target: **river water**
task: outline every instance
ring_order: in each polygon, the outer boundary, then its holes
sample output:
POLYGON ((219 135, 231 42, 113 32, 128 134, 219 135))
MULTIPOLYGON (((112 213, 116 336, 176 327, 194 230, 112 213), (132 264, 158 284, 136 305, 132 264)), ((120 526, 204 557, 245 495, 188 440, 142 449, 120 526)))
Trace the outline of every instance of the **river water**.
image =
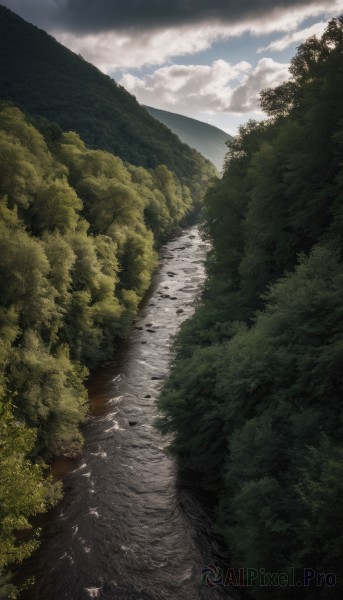
POLYGON ((214 561, 218 548, 210 529, 210 523, 203 506, 192 489, 180 481, 175 459, 166 452, 167 440, 152 426, 156 413, 154 402, 163 378, 167 375, 170 358, 169 337, 176 333, 182 321, 194 311, 194 304, 205 277, 203 262, 206 248, 199 235, 197 227, 184 230, 161 249, 160 267, 154 279, 149 296, 142 307, 129 340, 123 346, 114 361, 90 377, 89 388, 92 416, 83 431, 86 441, 82 457, 73 463, 63 478, 64 499, 46 518, 40 548, 25 565, 26 574, 35 572, 36 583, 24 597, 31 600, 86 600, 90 598, 121 600, 204 600, 222 597, 224 589, 207 587, 201 583, 201 568, 214 561))

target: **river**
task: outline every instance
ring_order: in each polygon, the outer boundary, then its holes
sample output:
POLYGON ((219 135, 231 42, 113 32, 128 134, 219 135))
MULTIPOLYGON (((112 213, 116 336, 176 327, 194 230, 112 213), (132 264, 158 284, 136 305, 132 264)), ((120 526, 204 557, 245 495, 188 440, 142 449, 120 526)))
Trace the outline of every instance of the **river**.
MULTIPOLYGON (((169 339, 178 330, 182 321, 193 312, 195 302, 205 278, 203 262, 206 248, 194 226, 183 231, 162 247, 160 255, 160 267, 154 278, 150 292, 141 309, 129 340, 123 344, 114 361, 91 376, 89 386, 92 415, 83 432, 86 442, 82 455, 63 476, 64 500, 45 518, 40 549, 24 565, 25 574, 35 572, 36 584, 22 598, 32 600, 86 600, 90 598, 121 600, 204 600, 222 597, 226 589, 205 587, 201 582, 201 568, 214 560, 219 548, 210 531, 210 521, 202 502, 198 502, 196 492, 180 481, 175 459, 166 452, 167 441, 153 426, 156 413, 154 402, 162 380, 166 377, 170 360, 169 339)), ((55 473, 62 463, 55 463, 55 473)))

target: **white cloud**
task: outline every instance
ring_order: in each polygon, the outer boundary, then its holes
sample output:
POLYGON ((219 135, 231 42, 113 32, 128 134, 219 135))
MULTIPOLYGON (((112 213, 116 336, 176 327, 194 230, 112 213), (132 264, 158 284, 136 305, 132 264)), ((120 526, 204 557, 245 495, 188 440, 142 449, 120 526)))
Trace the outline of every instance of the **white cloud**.
POLYGON ((108 32, 97 34, 90 34, 83 36, 78 36, 68 33, 54 32, 55 37, 63 44, 75 52, 82 55, 85 59, 94 64, 104 72, 109 73, 119 69, 128 68, 137 68, 147 65, 159 65, 164 63, 172 57, 196 53, 209 48, 211 44, 220 34, 220 28, 209 26, 196 27, 191 26, 176 28, 170 28, 161 30, 134 32, 130 31, 124 32, 108 32))
POLYGON ((173 65, 160 68, 150 75, 141 78, 128 74, 124 75, 119 83, 136 96, 140 103, 193 116, 195 112, 217 113, 230 112, 240 114, 259 110, 259 94, 262 89, 280 84, 288 78, 288 65, 276 62, 269 58, 262 58, 254 69, 250 63, 245 61, 232 65, 223 60, 218 60, 209 65, 173 65))
MULTIPOLYGON (((130 30, 110 31, 84 35, 80 35, 55 29, 51 32, 60 42, 92 63, 106 73, 112 73, 117 70, 131 68, 138 68, 149 65, 161 65, 179 56, 190 55, 208 49, 217 39, 227 39, 240 36, 247 32, 255 36, 264 35, 277 32, 290 32, 296 36, 296 31, 301 23, 308 18, 322 16, 327 19, 340 13, 343 9, 343 0, 331 0, 299 7, 276 8, 271 10, 268 14, 257 18, 229 24, 222 21, 209 24, 191 24, 151 30, 142 30, 134 27, 130 30)), ((289 39, 287 34, 283 39, 289 39)))
POLYGON ((251 71, 242 83, 232 92, 230 100, 230 112, 243 113, 253 111, 259 111, 259 97, 262 90, 268 87, 274 87, 289 79, 288 65, 276 62, 269 58, 263 58, 258 63, 255 69, 251 71))
POLYGON ((311 26, 298 31, 293 32, 286 35, 279 39, 272 42, 267 46, 263 48, 258 48, 258 53, 265 51, 281 51, 292 44, 297 42, 301 43, 308 38, 313 36, 320 37, 326 28, 327 22, 321 21, 316 23, 311 26))
POLYGON ((136 31, 153 30, 157 27, 165 29, 171 26, 180 27, 186 23, 200 26, 217 23, 229 27, 242 27, 247 30, 260 32, 262 26, 264 32, 280 30, 294 29, 294 24, 299 23, 306 18, 321 15, 326 18, 339 14, 343 7, 343 0, 265 0, 258 2, 251 0, 240 2, 236 0, 179 0, 175 2, 168 0, 156 0, 148 2, 143 0, 99 0, 95 3, 88 0, 1 0, 2 3, 29 20, 33 19, 40 26, 47 26, 49 31, 88 32, 121 31, 131 29, 136 31))
POLYGON ((250 24, 250 28, 245 29, 255 35, 260 35, 272 33, 280 31, 291 32, 295 31, 305 19, 314 18, 321 16, 326 20, 339 15, 343 10, 343 0, 326 0, 315 3, 310 3, 306 6, 296 7, 285 7, 282 12, 279 7, 269 11, 267 15, 250 24))

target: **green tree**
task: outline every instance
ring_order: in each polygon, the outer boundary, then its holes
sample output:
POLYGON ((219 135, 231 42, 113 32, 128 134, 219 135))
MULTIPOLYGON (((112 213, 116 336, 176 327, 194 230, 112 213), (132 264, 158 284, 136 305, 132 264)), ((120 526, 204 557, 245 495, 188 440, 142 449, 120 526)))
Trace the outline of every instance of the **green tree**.
POLYGON ((263 123, 248 122, 230 144, 222 179, 213 181, 206 194, 204 231, 212 245, 207 260, 208 279, 200 302, 193 317, 182 326, 173 346, 174 355, 171 373, 163 388, 159 403, 161 413, 159 424, 163 431, 173 434, 171 449, 182 456, 182 463, 197 473, 202 486, 211 486, 217 498, 216 531, 224 537, 232 566, 260 567, 270 572, 283 571, 293 565, 301 571, 308 565, 319 572, 335 572, 339 582, 338 586, 306 589, 253 587, 252 596, 259 598, 340 598, 342 591, 342 541, 339 526, 341 520, 342 410, 342 317, 343 295, 342 250, 342 104, 334 91, 342 87, 343 18, 330 22, 321 40, 311 39, 301 46, 292 63, 290 82, 262 94, 262 105, 272 117, 263 123))
POLYGON ((0 596, 16 598, 16 589, 10 582, 7 571, 8 566, 17 563, 28 557, 38 545, 39 529, 32 530, 32 537, 27 541, 20 540, 16 534, 20 531, 33 529, 29 519, 36 514, 44 512, 60 498, 60 485, 53 482, 51 478, 44 475, 45 467, 43 463, 33 464, 26 456, 32 451, 35 441, 35 432, 14 418, 11 403, 1 398, 0 403, 0 596))

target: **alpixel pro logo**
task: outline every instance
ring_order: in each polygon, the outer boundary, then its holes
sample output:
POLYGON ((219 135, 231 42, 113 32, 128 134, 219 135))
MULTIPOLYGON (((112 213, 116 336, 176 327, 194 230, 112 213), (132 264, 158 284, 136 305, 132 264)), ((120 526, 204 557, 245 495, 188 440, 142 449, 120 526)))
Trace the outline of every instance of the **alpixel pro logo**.
POLYGON ((325 586, 332 587, 336 585, 336 575, 333 573, 320 573, 311 568, 304 568, 300 575, 296 577, 295 568, 291 566, 288 570, 280 572, 268 572, 263 568, 258 569, 254 568, 240 568, 236 569, 232 568, 224 569, 215 564, 211 564, 204 567, 201 572, 201 583, 211 588, 218 586, 235 587, 248 587, 252 586, 267 587, 278 587, 295 586, 299 587, 320 586, 325 586))

